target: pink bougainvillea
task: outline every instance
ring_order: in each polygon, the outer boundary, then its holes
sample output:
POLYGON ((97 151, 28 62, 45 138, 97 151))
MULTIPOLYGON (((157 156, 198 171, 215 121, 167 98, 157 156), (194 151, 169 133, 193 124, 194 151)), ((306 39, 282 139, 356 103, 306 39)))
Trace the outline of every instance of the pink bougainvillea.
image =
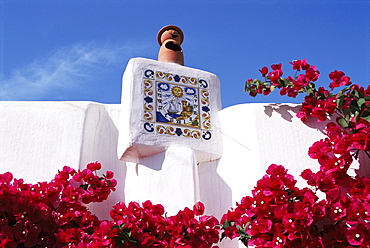
POLYGON ((322 87, 316 89, 314 82, 318 79, 320 74, 316 67, 308 64, 306 60, 298 60, 291 62, 294 70, 302 73, 293 77, 282 78, 281 64, 271 66, 272 72, 268 73, 268 68, 264 67, 261 71, 264 81, 248 79, 244 90, 254 97, 258 94, 266 94, 277 88, 280 89, 280 94, 295 97, 300 93, 307 94, 297 117, 304 121, 308 118, 316 118, 319 122, 329 120, 324 131, 325 138, 314 143, 308 150, 308 155, 320 163, 320 170, 314 173, 309 169, 303 170, 301 177, 306 180, 309 187, 301 189, 295 187, 295 180, 282 165, 273 165, 269 167, 265 176, 259 180, 251 196, 246 196, 234 209, 230 210, 222 217, 223 229, 222 238, 239 238, 246 246, 251 245, 258 247, 370 247, 370 175, 358 175, 354 177, 348 174, 348 170, 353 161, 358 160, 360 152, 364 154, 366 160, 361 164, 369 166, 370 150, 370 85, 366 89, 358 85, 353 85, 349 77, 339 70, 330 73, 329 91, 322 87), (320 190, 326 197, 320 200, 317 194, 320 190), (333 94, 333 90, 342 86, 346 87, 333 94))
MULTIPOLYGON (((10 172, 0 174, 0 247, 62 247, 79 243, 90 243, 90 237, 94 232, 96 226, 99 226, 101 221, 89 211, 85 204, 93 202, 100 202, 106 199, 111 191, 115 191, 116 180, 105 176, 99 177, 93 173, 101 168, 100 163, 95 162, 87 165, 87 169, 78 171, 66 166, 62 170, 58 172, 54 179, 49 182, 40 182, 36 184, 27 184, 21 179, 14 179, 10 172)), ((105 174, 113 175, 112 171, 105 174)))
POLYGON ((101 202, 107 199, 110 193, 115 190, 117 183, 113 176, 113 172, 107 171, 102 177, 96 176, 96 171, 101 169, 101 164, 97 162, 88 164, 86 169, 76 171, 66 166, 49 182, 42 182, 35 184, 27 184, 20 180, 14 179, 10 172, 0 174, 0 247, 6 248, 27 247, 87 247, 91 248, 118 247, 210 247, 219 241, 219 233, 220 227, 219 222, 215 217, 203 215, 205 207, 201 202, 196 203, 192 209, 186 208, 174 216, 166 217, 162 204, 154 205, 148 200, 141 205, 135 202, 127 204, 120 202, 113 206, 110 212, 112 220, 101 220, 91 213, 85 204, 93 202, 101 202))

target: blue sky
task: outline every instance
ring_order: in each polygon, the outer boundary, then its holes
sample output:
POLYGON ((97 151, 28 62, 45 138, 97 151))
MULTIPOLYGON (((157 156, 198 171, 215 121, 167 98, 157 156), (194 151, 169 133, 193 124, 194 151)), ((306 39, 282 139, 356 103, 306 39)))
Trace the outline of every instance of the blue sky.
POLYGON ((321 73, 319 85, 327 85, 330 81, 327 75, 334 70, 343 70, 355 83, 370 84, 370 1, 366 0, 274 1, 234 1, 230 0, 218 1, 179 1, 175 0, 169 1, 109 1, 37 1, 0 0, 0 100, 65 101, 94 101, 104 103, 120 103, 121 93, 121 77, 129 59, 133 57, 156 59, 159 48, 156 39, 156 34, 161 27, 170 24, 178 25, 185 33, 183 48, 186 66, 209 71, 218 75, 221 82, 221 94, 223 107, 250 102, 300 102, 302 98, 294 99, 282 97, 277 94, 265 97, 250 98, 243 91, 245 81, 249 78, 260 78, 259 68, 281 62, 286 71, 290 69, 289 61, 306 58, 309 63, 317 66, 321 73))

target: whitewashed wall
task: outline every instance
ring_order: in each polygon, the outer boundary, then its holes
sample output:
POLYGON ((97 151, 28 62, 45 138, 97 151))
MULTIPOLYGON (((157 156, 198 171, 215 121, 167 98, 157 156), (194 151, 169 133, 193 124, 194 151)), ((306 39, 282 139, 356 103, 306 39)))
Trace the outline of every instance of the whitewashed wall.
MULTIPOLYGON (((244 196, 250 194, 257 181, 264 175, 267 168, 272 163, 284 165, 298 180, 298 187, 307 186, 299 176, 303 169, 310 168, 314 171, 319 170, 317 162, 308 157, 308 149, 314 142, 324 138, 322 131, 326 123, 317 123, 313 118, 303 123, 295 116, 301 106, 293 104, 245 104, 237 105, 221 110, 219 95, 219 80, 214 74, 173 64, 138 58, 130 60, 123 78, 122 104, 102 104, 91 102, 0 102, 0 174, 9 171, 17 178, 23 178, 26 182, 33 183, 51 180, 57 172, 66 165, 76 169, 83 168, 91 161, 100 161, 103 166, 102 174, 107 170, 114 171, 118 184, 117 189, 106 202, 89 205, 90 209, 101 218, 109 218, 109 209, 118 201, 133 201, 142 202, 149 199, 156 204, 162 204, 170 216, 187 206, 191 208, 198 200, 206 204, 206 214, 220 218, 244 196), (188 140, 180 134, 164 138, 155 132, 149 133, 143 132, 143 116, 151 111, 146 111, 145 107, 152 109, 155 115, 153 101, 160 103, 154 96, 156 80, 170 86, 170 84, 179 86, 194 82, 199 82, 199 88, 193 85, 194 89, 207 92, 210 105, 206 105, 212 119, 212 130, 199 126, 202 134, 212 131, 212 140, 188 140), (168 77, 161 78, 162 72, 170 72, 168 77), (153 87, 146 88, 148 80, 153 87), (150 101, 144 102, 145 97, 151 97, 150 101), (158 71, 159 78, 153 78, 158 71), (180 77, 184 79, 183 83, 179 81, 180 77), (137 153, 126 153, 132 150, 137 153)), ((224 240, 220 246, 225 248, 244 247, 236 241, 224 240)), ((151 122, 152 127, 158 124, 151 122)))
POLYGON ((90 102, 0 102, 0 174, 9 171, 17 178, 22 178, 29 183, 35 183, 39 181, 50 181, 60 169, 67 165, 75 169, 84 168, 87 163, 93 161, 100 161, 103 165, 103 170, 111 170, 115 172, 115 178, 120 182, 120 186, 107 202, 99 203, 99 208, 92 204, 91 208, 101 217, 108 218, 108 209, 117 202, 117 199, 124 199, 124 185, 126 168, 124 162, 118 160, 116 152, 118 132, 117 127, 117 122, 119 115, 120 105, 106 105, 90 102))
MULTIPOLYGON (((304 168, 318 169, 317 163, 308 157, 307 152, 310 145, 324 136, 321 131, 325 123, 318 124, 313 119, 303 124, 295 115, 300 105, 288 104, 242 104, 223 109, 220 113, 223 148, 223 155, 219 160, 197 164, 189 155, 192 151, 184 147, 172 147, 166 151, 150 157, 142 158, 139 163, 126 163, 118 159, 117 152, 120 105, 113 105, 88 102, 0 102, 0 174, 10 170, 17 178, 24 178, 27 183, 51 180, 58 170, 67 165, 77 169, 82 168, 90 161, 100 161, 103 165, 103 170, 113 170, 119 183, 117 192, 113 194, 108 202, 96 204, 90 208, 102 218, 108 218, 108 209, 118 201, 144 201, 148 199, 164 205, 169 214, 174 214, 186 206, 190 207, 199 200, 206 204, 206 213, 219 217, 244 196, 250 193, 258 179, 262 177, 267 167, 272 163, 281 164, 288 168, 290 173, 297 177, 304 168), (183 187, 188 183, 189 187, 183 187)), ((237 242, 223 242, 222 247, 238 247, 237 242)), ((301 179, 299 186, 304 185, 301 179)))

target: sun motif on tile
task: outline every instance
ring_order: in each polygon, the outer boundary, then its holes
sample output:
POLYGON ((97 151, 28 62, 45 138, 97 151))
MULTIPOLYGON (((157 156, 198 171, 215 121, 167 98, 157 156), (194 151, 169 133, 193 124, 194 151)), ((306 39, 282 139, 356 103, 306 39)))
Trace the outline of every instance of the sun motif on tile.
POLYGON ((181 87, 175 86, 173 87, 172 87, 171 91, 173 96, 179 98, 183 96, 183 91, 181 87))

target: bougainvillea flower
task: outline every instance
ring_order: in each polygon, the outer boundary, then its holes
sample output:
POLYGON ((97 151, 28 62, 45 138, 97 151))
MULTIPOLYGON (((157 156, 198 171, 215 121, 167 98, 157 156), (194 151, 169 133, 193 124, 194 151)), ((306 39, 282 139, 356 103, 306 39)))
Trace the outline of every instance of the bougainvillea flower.
POLYGON ((368 234, 364 233, 368 231, 366 231, 363 224, 359 224, 355 227, 348 228, 345 235, 349 244, 354 246, 358 246, 362 244, 365 238, 368 234))
POLYGON ((193 207, 194 214, 200 216, 198 215, 203 215, 204 213, 205 207, 203 203, 201 202, 197 202, 193 207))
POLYGON ((262 72, 261 73, 263 78, 264 77, 266 76, 268 72, 268 68, 267 67, 264 67, 258 71, 262 72))
POLYGON ((306 59, 302 59, 304 60, 295 60, 291 62, 288 62, 293 65, 292 69, 295 70, 299 71, 301 70, 305 70, 309 68, 311 66, 307 63, 306 59))
POLYGON ((316 142, 309 148, 308 155, 313 159, 317 159, 325 157, 325 158, 329 157, 329 153, 332 152, 332 146, 329 140, 327 139, 323 140, 321 140, 316 142))
POLYGON ((96 161, 97 162, 92 162, 87 165, 87 168, 91 170, 91 171, 95 171, 100 170, 102 166, 101 163, 100 163, 96 161))
POLYGON ((231 226, 227 227, 224 231, 225 236, 231 239, 233 239, 240 236, 238 233, 238 229, 234 226, 231 226))
POLYGON ((333 89, 340 86, 347 85, 345 86, 351 85, 351 82, 349 77, 347 75, 346 77, 344 72, 335 70, 329 74, 329 77, 332 81, 329 85, 330 88, 333 89))
POLYGON ((309 80, 314 82, 315 80, 316 82, 320 75, 320 73, 317 69, 316 71, 316 66, 310 66, 310 67, 306 69, 306 73, 305 74, 306 76, 309 80))
POLYGON ((275 64, 271 65, 272 70, 282 70, 282 63, 278 63, 280 64, 275 64))
POLYGON ((283 74, 284 73, 280 70, 275 70, 271 72, 268 75, 273 85, 278 85, 279 83, 278 81, 283 74))

